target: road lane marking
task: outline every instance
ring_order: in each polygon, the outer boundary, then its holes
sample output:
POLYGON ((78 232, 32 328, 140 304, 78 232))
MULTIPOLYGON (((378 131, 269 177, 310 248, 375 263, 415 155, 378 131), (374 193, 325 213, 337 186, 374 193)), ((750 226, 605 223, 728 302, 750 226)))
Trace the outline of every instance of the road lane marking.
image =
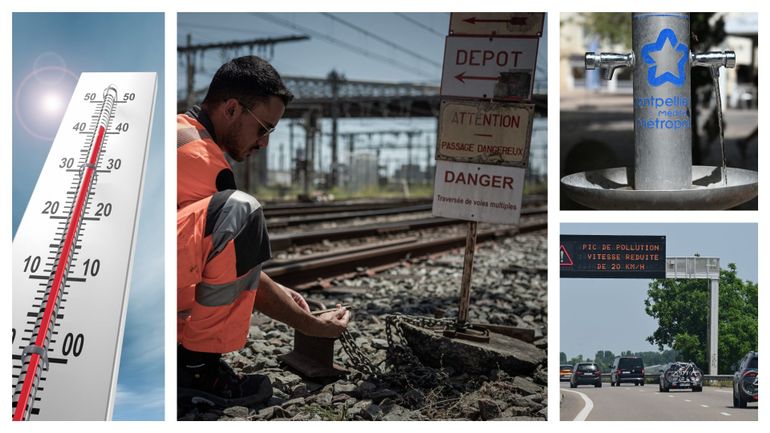
POLYGON ((699 405, 704 408, 708 408, 710 406, 703 404, 699 405))
POLYGON ((673 398, 674 398, 674 395, 668 394, 668 397, 673 398))
POLYGON ((687 399, 683 400, 686 402, 691 402, 691 400, 687 399))
POLYGON ((576 415, 573 421, 585 421, 587 417, 593 409, 593 403, 591 399, 585 394, 581 392, 566 389, 562 389, 562 391, 570 392, 577 394, 581 396, 584 402, 584 406, 582 410, 576 415))
POLYGON ((721 415, 728 416, 728 417, 732 415, 731 414, 726 412, 720 412, 721 415))

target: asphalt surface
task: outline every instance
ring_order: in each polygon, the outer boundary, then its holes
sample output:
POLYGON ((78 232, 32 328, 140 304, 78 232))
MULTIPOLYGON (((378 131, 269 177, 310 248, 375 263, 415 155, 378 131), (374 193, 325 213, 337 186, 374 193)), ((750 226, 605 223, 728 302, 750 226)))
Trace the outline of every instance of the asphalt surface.
POLYGON ((611 387, 605 382, 601 388, 590 386, 581 386, 570 390, 568 382, 561 382, 561 395, 560 420, 565 421, 577 420, 646 421, 671 420, 706 421, 731 421, 758 420, 758 403, 750 403, 746 409, 737 409, 732 406, 732 392, 730 388, 704 387, 702 392, 696 393, 689 390, 674 390, 667 393, 660 393, 657 385, 635 386, 631 384, 624 384, 620 387, 611 387))

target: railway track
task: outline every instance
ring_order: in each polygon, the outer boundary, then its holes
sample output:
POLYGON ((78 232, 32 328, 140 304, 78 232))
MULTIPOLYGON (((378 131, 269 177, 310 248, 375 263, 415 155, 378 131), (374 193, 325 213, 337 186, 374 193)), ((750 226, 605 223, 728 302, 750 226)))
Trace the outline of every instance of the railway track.
MULTIPOLYGON (((278 228, 335 221, 386 216, 431 211, 433 203, 427 199, 406 200, 381 202, 344 202, 329 204, 313 204, 297 203, 277 205, 266 205, 263 211, 268 223, 268 228, 278 228)), ((524 208, 545 205, 545 197, 534 195, 524 197, 522 205, 524 208)))
MULTIPOLYGON (((281 283, 302 290, 316 287, 327 288, 332 280, 347 277, 353 277, 360 273, 371 274, 398 265, 403 260, 444 252, 463 247, 465 243, 465 235, 426 239, 415 236, 329 252, 314 254, 284 261, 273 260, 265 263, 263 270, 275 280, 281 283)), ((477 235, 477 242, 483 242, 517 234, 547 229, 547 219, 535 217, 546 213, 544 207, 522 214, 533 216, 517 227, 480 230, 477 235)), ((446 224, 464 224, 464 221, 440 219, 446 224)), ((413 230, 411 223, 407 222, 400 230, 413 230)), ((355 232, 357 228, 347 229, 355 232)), ((373 226, 367 230, 376 230, 373 226)), ((302 233, 295 236, 308 235, 302 233)))
MULTIPOLYGON (((383 222, 353 226, 348 226, 289 233, 274 234, 270 236, 272 252, 284 251, 292 247, 308 245, 325 241, 333 241, 383 235, 395 233, 401 233, 448 226, 465 224, 465 221, 436 217, 426 217, 399 221, 383 222)), ((533 216, 547 213, 547 206, 523 208, 521 212, 521 216, 533 216)))
POLYGON ((264 214, 266 218, 287 217, 340 212, 368 211, 429 204, 431 203, 431 199, 427 198, 421 198, 417 199, 380 200, 356 201, 341 201, 321 203, 266 203, 264 206, 264 214))
POLYGON ((421 212, 429 212, 432 208, 432 204, 418 204, 409 206, 371 210, 344 211, 333 213, 326 213, 306 215, 297 215, 279 218, 275 217, 267 218, 267 225, 269 229, 279 228, 309 224, 314 224, 333 221, 339 221, 362 218, 369 218, 421 212))

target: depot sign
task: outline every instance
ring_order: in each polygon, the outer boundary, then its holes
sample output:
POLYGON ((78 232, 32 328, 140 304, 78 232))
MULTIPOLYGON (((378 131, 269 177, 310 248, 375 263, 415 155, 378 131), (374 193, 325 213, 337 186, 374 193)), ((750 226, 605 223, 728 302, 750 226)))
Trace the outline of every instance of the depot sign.
POLYGON ((519 219, 523 191, 525 168, 463 163, 437 160, 436 165, 436 174, 434 188, 433 215, 448 218, 506 224, 515 224, 519 219))
POLYGON ((500 103, 483 101, 442 100, 441 106, 436 158, 444 160, 523 167, 527 166, 534 111, 534 104, 522 104, 500 103))
POLYGON ((441 86, 441 96, 447 96, 516 101, 531 100, 539 38, 497 38, 450 36, 446 38, 444 62, 441 86))

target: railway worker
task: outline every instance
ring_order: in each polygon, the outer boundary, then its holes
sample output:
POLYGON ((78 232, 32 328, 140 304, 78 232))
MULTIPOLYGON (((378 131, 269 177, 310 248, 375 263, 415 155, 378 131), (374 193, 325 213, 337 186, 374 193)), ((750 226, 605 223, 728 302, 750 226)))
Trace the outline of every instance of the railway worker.
POLYGON ((199 397, 219 406, 247 405, 266 400, 273 394, 269 379, 261 375, 237 375, 221 358, 221 354, 241 349, 245 344, 252 312, 257 310, 308 335, 337 338, 347 327, 350 313, 343 308, 317 316, 311 315, 307 304, 301 295, 271 280, 261 269, 261 264, 272 256, 262 209, 258 201, 244 192, 237 190, 232 170, 225 157, 225 152, 235 161, 243 161, 250 153, 268 145, 269 135, 275 128, 292 96, 273 67, 254 55, 234 59, 223 65, 215 74, 202 104, 177 117, 177 270, 178 397, 199 397))

